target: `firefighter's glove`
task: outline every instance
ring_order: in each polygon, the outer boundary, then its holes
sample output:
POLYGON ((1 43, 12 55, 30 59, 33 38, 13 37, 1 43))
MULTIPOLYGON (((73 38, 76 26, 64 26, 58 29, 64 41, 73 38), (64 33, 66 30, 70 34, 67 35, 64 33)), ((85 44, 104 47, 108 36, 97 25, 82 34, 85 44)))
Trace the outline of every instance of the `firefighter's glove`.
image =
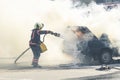
POLYGON ((58 33, 54 33, 54 36, 59 37, 60 37, 60 34, 58 33))
POLYGON ((53 35, 54 35, 54 32, 51 31, 50 34, 53 35))

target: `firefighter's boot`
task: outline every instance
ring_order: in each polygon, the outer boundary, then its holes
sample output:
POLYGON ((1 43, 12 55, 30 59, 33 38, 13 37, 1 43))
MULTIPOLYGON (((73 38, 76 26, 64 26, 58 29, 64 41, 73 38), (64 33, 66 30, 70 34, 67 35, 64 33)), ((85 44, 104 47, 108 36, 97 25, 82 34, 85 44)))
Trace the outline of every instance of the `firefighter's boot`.
POLYGON ((33 67, 37 67, 38 65, 38 59, 33 59, 32 63, 33 67))

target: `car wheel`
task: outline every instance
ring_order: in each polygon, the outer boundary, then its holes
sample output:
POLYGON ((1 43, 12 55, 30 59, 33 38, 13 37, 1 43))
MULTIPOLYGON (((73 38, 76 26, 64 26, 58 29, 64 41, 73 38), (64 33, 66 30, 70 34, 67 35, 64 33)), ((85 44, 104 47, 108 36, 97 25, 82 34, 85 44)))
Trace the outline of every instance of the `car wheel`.
POLYGON ((102 51, 102 54, 100 56, 100 63, 103 64, 108 64, 112 62, 112 55, 110 51, 102 51))

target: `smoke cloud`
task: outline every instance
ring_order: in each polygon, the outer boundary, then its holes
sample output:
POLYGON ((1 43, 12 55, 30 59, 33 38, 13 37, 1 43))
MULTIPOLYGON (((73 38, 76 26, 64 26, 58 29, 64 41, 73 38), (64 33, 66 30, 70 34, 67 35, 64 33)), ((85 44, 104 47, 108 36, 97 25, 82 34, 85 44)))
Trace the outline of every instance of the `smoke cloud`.
MULTIPOLYGON (((120 31, 120 7, 107 11, 103 8, 105 6, 103 5, 98 5, 93 2, 87 6, 75 7, 74 6, 70 0, 57 0, 53 1, 47 0, 16 0, 1 0, 0 3, 0 29, 0 40, 0 57, 9 57, 9 58, 18 56, 21 52, 25 50, 29 45, 28 43, 30 39, 31 30, 32 30, 35 23, 38 22, 43 22, 45 25, 44 29, 47 30, 51 30, 55 32, 61 33, 64 37, 64 39, 61 38, 57 38, 53 36, 49 35, 46 36, 45 44, 47 45, 48 49, 48 51, 42 54, 41 53, 40 63, 43 64, 56 64, 65 63, 71 61, 72 59, 71 57, 63 53, 62 49, 63 47, 63 42, 65 39, 66 43, 65 44, 69 43, 68 47, 64 50, 71 50, 71 49, 75 50, 76 48, 75 44, 76 42, 76 35, 72 33, 71 29, 67 27, 69 26, 73 26, 80 25, 86 26, 98 37, 103 33, 107 33, 112 41, 119 41, 120 39, 120 34, 118 34, 120 31)), ((30 61, 31 58, 32 60, 32 52, 30 51, 29 50, 23 58, 30 61)), ((73 52, 74 55, 77 52, 73 52)))

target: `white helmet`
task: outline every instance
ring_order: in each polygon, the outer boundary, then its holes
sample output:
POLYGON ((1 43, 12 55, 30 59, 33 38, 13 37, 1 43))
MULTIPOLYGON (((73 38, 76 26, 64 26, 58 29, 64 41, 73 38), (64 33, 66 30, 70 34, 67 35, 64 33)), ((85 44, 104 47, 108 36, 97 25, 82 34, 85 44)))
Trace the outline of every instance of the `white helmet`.
POLYGON ((42 23, 36 23, 34 26, 35 29, 42 29, 44 26, 44 24, 42 23))

